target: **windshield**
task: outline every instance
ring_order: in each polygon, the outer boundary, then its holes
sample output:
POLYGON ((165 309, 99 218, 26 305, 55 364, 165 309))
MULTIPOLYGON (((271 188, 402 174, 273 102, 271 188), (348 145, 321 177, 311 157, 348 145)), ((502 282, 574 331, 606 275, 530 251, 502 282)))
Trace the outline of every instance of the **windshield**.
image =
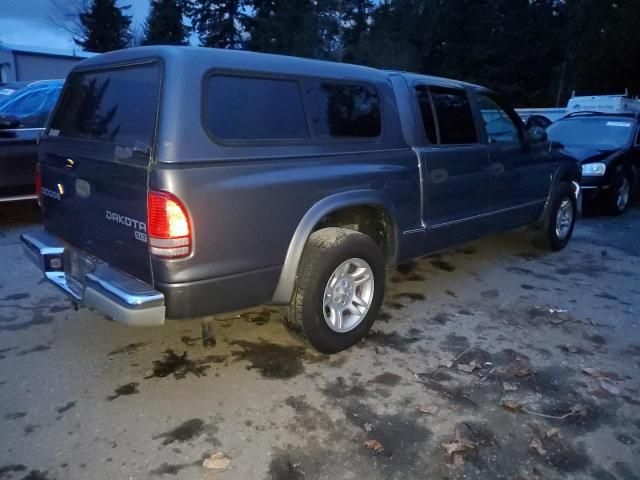
POLYGON ((634 121, 622 118, 592 118, 581 117, 563 119, 556 121, 547 128, 548 139, 558 142, 567 147, 591 148, 601 150, 609 150, 622 148, 628 143, 634 129, 634 121))
POLYGON ((0 115, 11 115, 17 117, 20 121, 20 128, 43 128, 46 122, 48 116, 57 100, 61 90, 61 84, 50 84, 48 85, 35 85, 11 92, 6 96, 4 101, 0 102, 0 115))

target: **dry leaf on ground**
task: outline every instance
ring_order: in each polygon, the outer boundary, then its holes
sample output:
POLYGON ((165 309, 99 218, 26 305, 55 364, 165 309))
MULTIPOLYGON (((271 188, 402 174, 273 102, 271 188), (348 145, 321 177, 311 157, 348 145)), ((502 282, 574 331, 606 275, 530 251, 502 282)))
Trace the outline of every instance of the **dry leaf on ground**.
POLYGON ((231 460, 225 453, 221 452, 217 452, 203 461, 203 467, 206 469, 215 470, 219 470, 226 469, 229 465, 231 460))
POLYGON ((364 442, 364 447, 373 450, 377 453, 381 452, 384 450, 384 446, 379 441, 374 439, 371 439, 364 442))
POLYGON ((476 360, 472 360, 469 364, 462 364, 458 363, 456 366, 457 370, 467 373, 471 373, 475 370, 480 368, 476 360))
POLYGON ((620 389, 615 385, 607 380, 601 379, 600 382, 600 387, 607 392, 612 395, 616 396, 620 394, 620 389))
POLYGON ((419 407, 419 410, 423 413, 433 415, 437 414, 438 408, 436 405, 429 404, 424 404, 419 407))
POLYGON ((545 449, 543 447, 541 439, 537 436, 534 436, 531 441, 529 445, 532 449, 536 451, 539 455, 543 456, 547 453, 545 449))

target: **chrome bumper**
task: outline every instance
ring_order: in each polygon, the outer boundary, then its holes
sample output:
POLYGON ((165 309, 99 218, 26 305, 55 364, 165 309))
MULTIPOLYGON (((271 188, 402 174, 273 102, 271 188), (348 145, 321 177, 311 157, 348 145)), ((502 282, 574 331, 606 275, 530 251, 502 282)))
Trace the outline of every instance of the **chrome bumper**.
POLYGON ((76 303, 93 308, 121 323, 132 326, 148 326, 163 325, 165 317, 164 295, 147 284, 111 267, 107 264, 91 257, 91 268, 79 278, 73 278, 65 269, 68 264, 68 256, 78 251, 58 238, 43 231, 36 231, 23 234, 21 240, 26 256, 44 273, 45 278, 59 288, 76 303))

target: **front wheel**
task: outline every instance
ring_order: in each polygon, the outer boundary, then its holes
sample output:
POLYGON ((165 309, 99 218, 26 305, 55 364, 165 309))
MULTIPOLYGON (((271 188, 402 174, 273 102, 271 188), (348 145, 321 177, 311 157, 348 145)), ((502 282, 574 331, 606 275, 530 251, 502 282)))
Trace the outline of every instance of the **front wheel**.
POLYGON ((547 246, 553 251, 557 251, 563 249, 567 245, 571 238, 575 224, 577 211, 577 207, 575 198, 571 191, 571 184, 563 182, 557 186, 549 205, 549 213, 544 226, 543 232, 547 246))
POLYGON ((632 185, 632 178, 629 172, 621 171, 614 179, 606 199, 607 209, 612 215, 620 215, 627 209, 631 195, 632 185))
POLYGON ((330 227, 316 231, 310 237, 305 248, 298 271, 294 295, 290 305, 285 310, 285 318, 288 324, 305 338, 314 348, 323 353, 334 353, 347 349, 362 339, 370 329, 382 302, 385 283, 385 261, 380 247, 368 236, 359 232, 343 228, 330 227))

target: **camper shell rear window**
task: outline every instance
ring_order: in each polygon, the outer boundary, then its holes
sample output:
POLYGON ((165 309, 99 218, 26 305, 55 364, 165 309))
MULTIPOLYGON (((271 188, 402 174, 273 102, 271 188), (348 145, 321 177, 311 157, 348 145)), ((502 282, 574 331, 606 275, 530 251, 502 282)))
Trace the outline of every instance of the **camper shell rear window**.
POLYGON ((149 153, 152 146, 155 132, 160 86, 160 64, 154 60, 148 63, 94 70, 72 72, 67 80, 59 105, 55 112, 48 133, 51 136, 112 143, 120 147, 125 147, 138 152, 149 153))

